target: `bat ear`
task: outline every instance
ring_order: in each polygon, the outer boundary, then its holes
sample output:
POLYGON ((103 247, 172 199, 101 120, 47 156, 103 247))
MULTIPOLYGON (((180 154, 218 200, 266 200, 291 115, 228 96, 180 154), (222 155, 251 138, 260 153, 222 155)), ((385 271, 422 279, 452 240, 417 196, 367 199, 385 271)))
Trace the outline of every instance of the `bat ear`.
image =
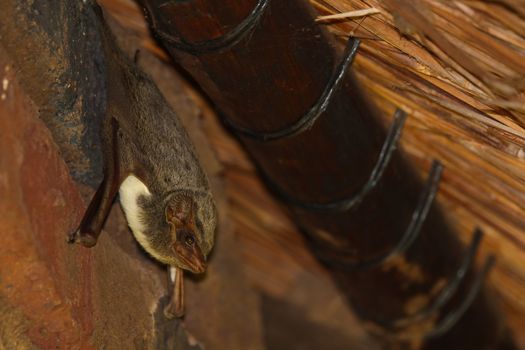
POLYGON ((188 224, 193 222, 193 200, 186 196, 182 196, 176 198, 168 203, 166 207, 166 218, 167 222, 176 224, 178 226, 188 224))

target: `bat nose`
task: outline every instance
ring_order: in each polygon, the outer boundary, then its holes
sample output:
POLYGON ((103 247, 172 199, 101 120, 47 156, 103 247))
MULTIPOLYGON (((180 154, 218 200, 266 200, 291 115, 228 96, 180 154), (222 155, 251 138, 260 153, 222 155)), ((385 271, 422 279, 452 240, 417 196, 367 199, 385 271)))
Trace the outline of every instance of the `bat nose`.
POLYGON ((183 244, 176 242, 174 245, 174 250, 178 257, 178 258, 186 267, 182 267, 194 273, 201 273, 205 272, 206 268, 206 258, 202 253, 199 247, 195 245, 191 250, 183 244))
POLYGON ((192 272, 197 273, 202 273, 206 271, 206 263, 201 261, 198 265, 197 263, 195 266, 196 267, 194 271, 192 272))
POLYGON ((202 273, 206 271, 206 262, 196 257, 192 257, 194 258, 187 259, 183 259, 186 264, 187 265, 188 265, 190 271, 194 273, 202 273))

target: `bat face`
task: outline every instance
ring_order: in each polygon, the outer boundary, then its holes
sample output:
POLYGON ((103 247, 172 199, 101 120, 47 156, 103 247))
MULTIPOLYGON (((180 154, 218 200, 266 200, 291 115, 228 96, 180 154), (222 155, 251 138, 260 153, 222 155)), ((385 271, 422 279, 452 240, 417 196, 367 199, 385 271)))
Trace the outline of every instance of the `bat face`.
POLYGON ((167 199, 163 200, 152 195, 146 185, 135 176, 131 175, 120 186, 120 201, 125 213, 129 226, 140 245, 153 257, 166 264, 196 273, 203 273, 206 268, 206 257, 213 246, 216 223, 216 210, 211 195, 207 192, 191 190, 178 190, 169 194, 167 199))
POLYGON ((178 267, 197 273, 201 273, 205 271, 206 267, 205 257, 201 248, 203 241, 203 234, 196 225, 196 220, 195 216, 196 206, 193 198, 188 195, 181 194, 174 196, 167 204, 165 218, 170 227, 170 235, 173 242, 170 247, 175 254, 179 263, 178 267))

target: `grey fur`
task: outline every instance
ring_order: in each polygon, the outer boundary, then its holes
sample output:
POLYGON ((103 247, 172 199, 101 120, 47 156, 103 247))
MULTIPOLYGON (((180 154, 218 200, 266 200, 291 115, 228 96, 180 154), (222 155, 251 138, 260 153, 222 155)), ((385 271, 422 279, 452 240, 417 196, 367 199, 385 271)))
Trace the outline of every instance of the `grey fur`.
POLYGON ((179 118, 169 106, 155 84, 141 71, 117 48, 113 37, 99 12, 103 29, 102 37, 107 64, 108 80, 108 106, 103 128, 103 137, 104 149, 109 150, 112 143, 112 132, 111 119, 118 121, 117 152, 121 183, 130 173, 141 180, 151 192, 151 198, 140 197, 138 203, 143 210, 144 216, 142 220, 146 229, 143 234, 147 236, 155 258, 165 263, 175 266, 181 266, 172 248, 173 238, 165 214, 167 204, 183 197, 192 199, 195 216, 196 240, 205 257, 213 247, 217 218, 216 208, 210 189, 207 177, 202 169, 194 148, 179 118))

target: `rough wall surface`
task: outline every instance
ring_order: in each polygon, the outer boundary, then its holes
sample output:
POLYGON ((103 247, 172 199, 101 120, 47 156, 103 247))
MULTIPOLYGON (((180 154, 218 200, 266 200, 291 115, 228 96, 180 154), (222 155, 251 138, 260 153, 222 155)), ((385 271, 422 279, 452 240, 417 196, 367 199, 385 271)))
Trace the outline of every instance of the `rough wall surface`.
POLYGON ((97 32, 94 28, 95 20, 88 1, 58 1, 54 2, 25 0, 19 1, 0 1, 0 8, 3 18, 0 24, 0 42, 10 54, 21 85, 27 94, 35 103, 39 112, 39 118, 44 121, 59 146, 60 153, 76 181, 93 186, 100 181, 102 161, 100 156, 99 123, 105 104, 104 64, 101 53, 101 47, 97 32))

